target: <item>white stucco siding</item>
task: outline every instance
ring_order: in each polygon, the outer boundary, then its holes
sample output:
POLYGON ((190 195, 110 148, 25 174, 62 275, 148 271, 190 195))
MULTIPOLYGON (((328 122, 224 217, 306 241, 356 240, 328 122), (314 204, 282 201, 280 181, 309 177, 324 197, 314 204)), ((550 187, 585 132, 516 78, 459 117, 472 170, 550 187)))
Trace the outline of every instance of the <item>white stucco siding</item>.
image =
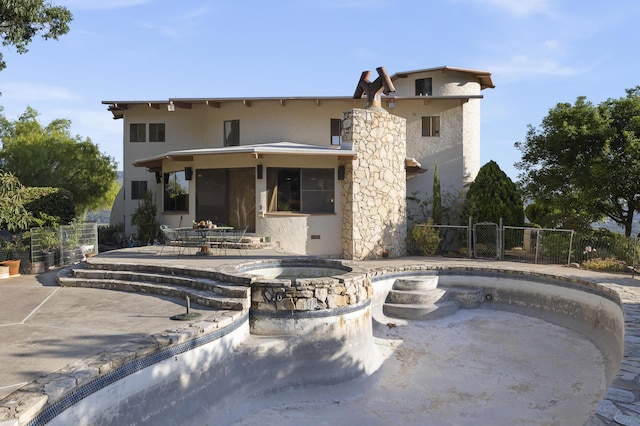
POLYGON ((480 153, 480 145, 481 141, 480 132, 480 99, 471 99, 463 105, 463 135, 465 143, 463 145, 463 185, 466 189, 475 179, 481 166, 480 153))
POLYGON ((402 96, 415 96, 415 82, 417 79, 432 78, 432 96, 464 96, 479 95, 481 88, 479 83, 473 75, 465 72, 436 70, 437 71, 424 72, 411 74, 404 78, 399 78, 393 81, 396 91, 393 95, 402 96))
POLYGON ((414 101, 405 108, 413 108, 413 112, 404 110, 400 101, 400 115, 407 117, 407 157, 415 157, 428 172, 421 175, 410 177, 407 182, 407 192, 410 194, 417 191, 430 196, 432 191, 433 173, 436 162, 438 163, 442 191, 456 192, 462 189, 463 181, 462 177, 464 165, 464 153, 463 140, 466 144, 463 128, 464 114, 459 100, 432 100, 423 107, 421 101, 414 101), (423 116, 440 116, 440 136, 422 137, 422 120, 423 116))

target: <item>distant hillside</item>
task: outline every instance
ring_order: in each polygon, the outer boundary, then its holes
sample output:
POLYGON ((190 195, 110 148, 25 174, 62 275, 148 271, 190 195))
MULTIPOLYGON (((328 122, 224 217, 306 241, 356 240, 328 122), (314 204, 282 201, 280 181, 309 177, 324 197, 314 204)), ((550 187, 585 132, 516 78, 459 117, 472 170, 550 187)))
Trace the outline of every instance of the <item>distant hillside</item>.
MULTIPOLYGON (((86 221, 89 222, 94 222, 100 224, 108 224, 110 219, 111 208, 103 210, 97 211, 91 211, 87 212, 86 221)), ((118 171, 118 182, 122 187, 123 181, 123 171, 118 171)))

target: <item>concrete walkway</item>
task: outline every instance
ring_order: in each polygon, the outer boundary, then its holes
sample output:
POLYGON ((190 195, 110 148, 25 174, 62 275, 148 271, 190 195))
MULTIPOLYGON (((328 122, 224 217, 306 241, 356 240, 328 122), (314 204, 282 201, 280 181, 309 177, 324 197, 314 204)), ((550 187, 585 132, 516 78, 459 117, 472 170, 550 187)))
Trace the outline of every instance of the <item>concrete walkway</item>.
MULTIPOLYGON (((176 327, 176 322, 169 317, 186 311, 183 302, 154 296, 79 288, 61 288, 56 285, 55 278, 58 270, 38 275, 26 275, 0 280, 0 383, 0 399, 29 382, 43 375, 52 373, 67 365, 137 337, 146 336, 176 327)), ((523 264, 506 262, 458 259, 407 257, 398 259, 353 262, 366 268, 418 264, 479 269, 492 269, 533 272, 571 277, 598 283, 617 291, 624 305, 626 326, 625 355, 618 375, 598 409, 599 418, 593 417, 589 424, 640 424, 640 277, 600 273, 559 266, 523 264)), ((178 256, 169 249, 160 254, 158 247, 142 247, 115 251, 101 254, 100 260, 118 263, 135 263, 210 267, 240 262, 253 258, 288 257, 283 253, 258 251, 242 256, 233 255, 216 257, 178 256)), ((206 309, 192 308, 206 314, 206 309)))

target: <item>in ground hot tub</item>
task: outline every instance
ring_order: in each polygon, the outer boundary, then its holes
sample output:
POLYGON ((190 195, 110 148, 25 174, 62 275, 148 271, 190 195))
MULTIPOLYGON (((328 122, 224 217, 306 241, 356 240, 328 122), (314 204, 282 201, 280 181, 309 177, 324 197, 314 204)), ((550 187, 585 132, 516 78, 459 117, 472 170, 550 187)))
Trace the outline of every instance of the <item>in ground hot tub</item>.
POLYGON ((251 333, 262 335, 296 335, 312 338, 326 337, 343 339, 347 335, 367 334, 367 340, 371 339, 370 299, 373 293, 371 282, 366 270, 336 260, 315 258, 285 258, 257 260, 237 265, 228 273, 250 285, 252 289, 250 316, 251 333))

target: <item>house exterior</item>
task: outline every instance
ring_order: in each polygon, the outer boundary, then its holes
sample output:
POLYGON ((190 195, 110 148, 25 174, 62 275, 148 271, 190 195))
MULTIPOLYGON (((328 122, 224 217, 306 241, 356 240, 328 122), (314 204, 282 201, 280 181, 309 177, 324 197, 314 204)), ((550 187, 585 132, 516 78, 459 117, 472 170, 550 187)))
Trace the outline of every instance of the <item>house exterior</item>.
POLYGON ((123 119, 124 183, 113 210, 111 223, 124 222, 126 235, 136 232, 129 219, 147 190, 154 192, 162 223, 172 227, 190 226, 193 220, 206 220, 239 228, 248 226, 248 233, 270 238, 286 251, 299 254, 361 259, 405 255, 406 195, 416 192, 430 196, 433 179, 433 165, 438 162, 442 190, 463 190, 473 181, 480 167, 480 103, 483 89, 494 87, 490 72, 446 66, 392 74, 390 78, 396 91, 377 98, 379 105, 368 105, 365 97, 176 98, 151 101, 103 101, 115 119, 123 119))

